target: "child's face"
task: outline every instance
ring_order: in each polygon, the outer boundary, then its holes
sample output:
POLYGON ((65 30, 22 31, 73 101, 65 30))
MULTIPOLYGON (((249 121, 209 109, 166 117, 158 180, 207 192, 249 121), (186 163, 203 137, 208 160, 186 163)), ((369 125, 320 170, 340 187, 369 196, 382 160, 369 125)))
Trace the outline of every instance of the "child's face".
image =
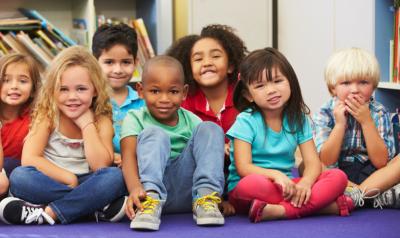
POLYGON ((182 102, 185 98, 187 94, 187 85, 184 84, 184 80, 179 70, 170 66, 158 65, 154 65, 150 67, 144 82, 138 85, 138 90, 139 96, 145 100, 147 108, 154 118, 165 125, 174 126, 178 123, 178 117, 177 110, 179 109, 182 102))
POLYGON ((333 93, 339 100, 344 101, 349 98, 353 98, 356 97, 361 99, 360 103, 364 103, 369 101, 371 96, 372 96, 374 90, 374 86, 370 80, 362 79, 356 79, 349 81, 351 80, 342 79, 344 80, 338 80, 338 81, 332 91, 333 93))
POLYGON ((127 84, 130 80, 135 69, 135 59, 133 55, 129 53, 125 46, 118 44, 110 48, 108 51, 104 50, 98 60, 101 67, 103 71, 106 75, 109 83, 113 90, 116 91, 124 89, 127 84))
POLYGON ((248 93, 246 96, 249 101, 255 103, 264 113, 271 112, 282 112, 291 95, 290 85, 288 79, 282 74, 278 68, 274 68, 272 71, 272 81, 267 81, 265 69, 262 73, 262 77, 261 81, 255 81, 248 85, 248 93))
POLYGON ((226 52, 222 46, 219 42, 211 38, 205 38, 196 42, 193 47, 191 53, 191 64, 193 77, 200 87, 216 87, 222 83, 226 82, 228 73, 232 73, 234 68, 228 65, 228 56, 226 52))
POLYGON ((60 87, 58 92, 56 92, 57 104, 60 111, 67 117, 73 119, 77 119, 91 107, 93 99, 96 95, 95 89, 90 77, 90 75, 87 69, 80 66, 73 66, 68 68, 62 73, 60 83, 60 87))
POLYGON ((31 95, 33 84, 32 80, 29 73, 29 67, 24 63, 12 63, 7 66, 5 72, 3 80, 2 78, 1 95, 1 101, 6 104, 12 106, 21 106, 26 103, 31 95))

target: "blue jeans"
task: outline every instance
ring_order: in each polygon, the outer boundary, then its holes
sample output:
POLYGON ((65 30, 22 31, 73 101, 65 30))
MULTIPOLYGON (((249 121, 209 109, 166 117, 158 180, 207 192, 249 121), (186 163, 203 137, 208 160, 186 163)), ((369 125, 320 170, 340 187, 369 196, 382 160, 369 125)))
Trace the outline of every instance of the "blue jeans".
POLYGON ((121 170, 115 167, 109 167, 100 169, 95 172, 82 175, 78 175, 79 185, 73 189, 64 184, 60 183, 45 175, 34 167, 30 166, 24 167, 21 166, 14 169, 10 177, 10 191, 14 196, 22 199, 28 202, 36 204, 48 204, 56 215, 60 222, 64 224, 69 223, 81 217, 92 214, 96 211, 101 209, 114 200, 126 194, 126 189, 121 170))
POLYGON ((147 191, 152 190, 157 192, 162 200, 166 200, 163 210, 164 213, 174 213, 191 211, 192 202, 196 197, 204 195, 214 191, 222 194, 224 186, 224 175, 223 171, 224 155, 224 134, 221 128, 217 125, 211 122, 202 122, 197 126, 182 153, 176 158, 170 159, 171 146, 170 142, 170 138, 164 130, 158 127, 150 127, 143 130, 138 136, 137 155, 140 178, 144 188, 147 191))
POLYGON ((6 172, 6 175, 9 177, 12 171, 17 167, 21 165, 21 160, 19 159, 14 158, 10 157, 5 157, 4 160, 3 167, 6 172))

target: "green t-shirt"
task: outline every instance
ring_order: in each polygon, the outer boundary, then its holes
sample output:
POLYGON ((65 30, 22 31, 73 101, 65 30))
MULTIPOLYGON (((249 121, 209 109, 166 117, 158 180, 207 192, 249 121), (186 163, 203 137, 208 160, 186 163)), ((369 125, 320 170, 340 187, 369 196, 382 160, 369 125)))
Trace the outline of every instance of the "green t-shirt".
POLYGON ((121 132, 121 139, 130 136, 138 136, 142 130, 150 126, 157 126, 162 128, 169 136, 171 140, 171 153, 170 158, 176 158, 182 151, 185 147, 188 141, 191 137, 192 133, 195 128, 201 121, 201 119, 191 112, 181 108, 177 111, 178 113, 178 122, 176 126, 168 126, 157 121, 150 113, 146 106, 138 110, 129 110, 123 122, 121 132))

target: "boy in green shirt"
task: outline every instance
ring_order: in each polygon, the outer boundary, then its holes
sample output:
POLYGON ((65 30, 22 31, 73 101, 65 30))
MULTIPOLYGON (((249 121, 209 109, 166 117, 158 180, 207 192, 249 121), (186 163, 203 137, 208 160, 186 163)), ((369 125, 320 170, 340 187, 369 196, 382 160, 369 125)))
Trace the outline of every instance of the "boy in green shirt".
POLYGON ((184 84, 183 69, 179 62, 170 56, 159 56, 147 61, 143 71, 142 83, 138 85, 139 96, 145 100, 146 106, 138 111, 130 110, 123 122, 121 134, 122 168, 129 193, 129 197, 126 210, 128 217, 132 219, 130 227, 136 229, 159 230, 161 212, 168 213, 173 213, 193 211, 193 217, 198 225, 224 225, 224 219, 218 208, 224 185, 223 163, 224 157, 224 133, 218 125, 210 122, 202 122, 196 115, 179 107, 187 94, 188 86, 184 84), (135 213, 133 205, 137 208, 135 213))

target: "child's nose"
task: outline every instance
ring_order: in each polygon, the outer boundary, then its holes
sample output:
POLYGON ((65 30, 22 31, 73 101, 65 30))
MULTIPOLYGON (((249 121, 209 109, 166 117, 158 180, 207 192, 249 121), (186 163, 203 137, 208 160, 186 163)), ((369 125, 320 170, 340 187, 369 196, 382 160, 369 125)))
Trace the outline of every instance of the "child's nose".
POLYGON ((118 73, 122 72, 122 68, 120 64, 114 64, 113 71, 116 73, 118 73))

